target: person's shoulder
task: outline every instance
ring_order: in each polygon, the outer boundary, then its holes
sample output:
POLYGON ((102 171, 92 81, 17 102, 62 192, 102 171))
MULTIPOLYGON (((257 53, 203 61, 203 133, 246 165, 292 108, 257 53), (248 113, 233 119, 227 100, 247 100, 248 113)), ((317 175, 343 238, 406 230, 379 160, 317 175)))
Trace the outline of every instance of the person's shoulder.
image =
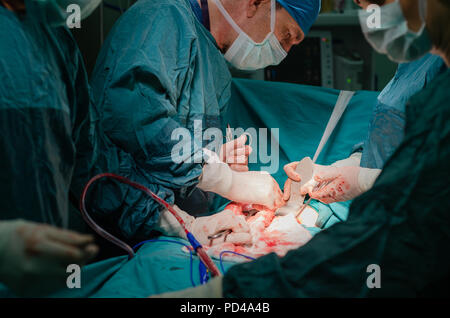
POLYGON ((164 16, 166 18, 171 17, 178 18, 181 16, 192 16, 190 6, 187 0, 140 0, 134 5, 129 9, 129 11, 139 15, 151 16, 160 17, 164 16))
MULTIPOLYGON (((182 33, 188 39, 190 34, 196 34, 194 16, 190 7, 188 0, 140 0, 127 10, 116 24, 112 33, 115 35, 114 44, 118 40, 121 42, 125 40, 130 41, 130 34, 142 34, 156 38, 169 32, 176 38, 178 34, 182 33)), ((138 41, 142 39, 134 39, 138 41)), ((123 46, 123 43, 118 44, 123 46)))

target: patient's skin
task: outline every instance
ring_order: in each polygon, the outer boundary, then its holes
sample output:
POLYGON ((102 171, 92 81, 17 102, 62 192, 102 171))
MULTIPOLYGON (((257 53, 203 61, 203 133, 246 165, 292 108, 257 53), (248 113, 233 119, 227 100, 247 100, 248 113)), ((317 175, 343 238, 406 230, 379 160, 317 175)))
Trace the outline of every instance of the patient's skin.
MULTIPOLYGON (((240 215, 245 217, 252 235, 252 241, 248 244, 235 244, 227 240, 223 243, 214 242, 213 246, 205 246, 209 255, 217 258, 221 258, 221 253, 225 251, 230 251, 252 257, 259 257, 273 252, 280 256, 284 256, 289 251, 297 248, 305 244, 312 236, 295 218, 294 214, 283 216, 277 216, 271 211, 266 209, 258 210, 254 205, 248 204, 231 203, 224 209, 232 211, 235 215, 240 215), (257 213, 250 213, 254 211, 257 213)), ((246 259, 231 253, 227 253, 223 255, 227 259, 231 259, 240 262, 246 259)))

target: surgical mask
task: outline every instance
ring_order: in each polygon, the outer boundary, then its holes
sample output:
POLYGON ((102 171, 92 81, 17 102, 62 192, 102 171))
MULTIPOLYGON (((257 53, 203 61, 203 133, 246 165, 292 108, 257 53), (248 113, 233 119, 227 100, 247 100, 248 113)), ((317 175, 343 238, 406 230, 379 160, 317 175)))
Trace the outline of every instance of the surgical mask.
POLYGON ((425 26, 426 6, 426 0, 419 0, 419 12, 422 22, 422 26, 418 32, 414 32, 409 29, 398 0, 381 7, 380 15, 381 19, 379 27, 368 27, 367 22, 375 13, 362 10, 358 13, 363 32, 367 40, 376 51, 387 56, 392 60, 399 63, 411 62, 422 57, 432 49, 432 44, 425 26))
POLYGON ((287 55, 274 33, 276 18, 276 5, 275 0, 271 0, 271 32, 266 37, 264 41, 260 43, 255 43, 234 21, 225 9, 220 1, 221 0, 214 0, 219 10, 228 22, 239 35, 228 50, 224 56, 227 61, 235 67, 241 70, 255 70, 262 69, 270 65, 278 65, 287 55))
POLYGON ((86 18, 93 13, 94 10, 101 4, 102 0, 28 0, 26 4, 28 9, 29 7, 33 9, 31 10, 34 14, 41 22, 46 23, 52 26, 62 26, 66 24, 66 19, 74 12, 72 11, 67 12, 70 5, 78 5, 80 8, 81 20, 86 18))

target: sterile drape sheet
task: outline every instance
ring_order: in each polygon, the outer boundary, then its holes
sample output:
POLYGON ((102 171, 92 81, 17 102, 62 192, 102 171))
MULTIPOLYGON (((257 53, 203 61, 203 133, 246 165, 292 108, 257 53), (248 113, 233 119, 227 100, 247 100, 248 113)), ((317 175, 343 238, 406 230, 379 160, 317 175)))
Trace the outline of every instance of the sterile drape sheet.
MULTIPOLYGON (((253 127, 259 132, 259 128, 268 128, 267 140, 271 138, 271 129, 278 128, 278 136, 274 135, 275 142, 279 144, 279 162, 273 174, 282 189, 286 178, 283 167, 288 162, 301 160, 305 156, 313 156, 339 95, 339 90, 293 84, 235 79, 232 86, 232 97, 222 125, 247 129, 253 127)), ((144 244, 139 250, 134 259, 128 261, 126 256, 113 258, 83 267, 81 279, 81 289, 64 290, 52 296, 59 297, 144 297, 155 294, 191 287, 190 264, 189 253, 184 252, 178 244, 162 242, 144 244)), ((318 164, 330 164, 337 160, 343 159, 350 155, 355 145, 364 141, 367 134, 369 122, 378 94, 377 92, 360 91, 355 94, 336 129, 318 159, 318 164)), ((349 202, 329 205, 313 202, 312 205, 320 212, 319 223, 321 228, 326 228, 339 221, 346 220, 349 202)), ((199 263, 196 256, 192 264, 194 284, 199 284, 199 263)), ((271 164, 262 162, 258 154, 258 162, 250 164, 250 169, 255 170, 271 164)), ((0 286, 0 297, 13 296, 0 286)), ((234 264, 227 262, 223 262, 225 270, 234 264)), ((253 150, 260 150, 253 139, 253 150)), ((216 209, 224 203, 219 200, 215 205, 216 209)), ((308 229, 314 234, 320 229, 308 229)), ((187 242, 177 238, 177 242, 187 242)))

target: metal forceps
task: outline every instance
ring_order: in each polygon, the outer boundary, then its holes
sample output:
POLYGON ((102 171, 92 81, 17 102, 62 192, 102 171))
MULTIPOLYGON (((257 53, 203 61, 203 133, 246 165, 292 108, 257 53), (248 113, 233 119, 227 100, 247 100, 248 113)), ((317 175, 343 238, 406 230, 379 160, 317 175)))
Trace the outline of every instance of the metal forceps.
MULTIPOLYGON (((303 203, 302 207, 301 207, 296 215, 296 217, 297 219, 306 208, 310 203, 312 199, 308 194, 305 196, 305 200, 303 203)), ((315 191, 318 191, 322 189, 326 186, 332 182, 332 179, 331 181, 323 182, 318 188, 316 185, 315 191)))
POLYGON ((208 236, 209 241, 210 239, 210 244, 208 245, 212 246, 212 244, 213 240, 221 237, 224 236, 224 242, 226 241, 226 237, 233 231, 229 229, 224 230, 220 231, 215 234, 208 236))
MULTIPOLYGON (((212 240, 225 236, 224 239, 224 241, 226 241, 226 237, 233 231, 230 229, 224 229, 226 230, 222 230, 212 235, 209 235, 208 238, 210 241, 210 247, 212 244, 212 240)), ((257 211, 259 210, 253 209, 249 211, 246 217, 246 219, 247 219, 252 216, 253 216, 260 211, 257 211)))

